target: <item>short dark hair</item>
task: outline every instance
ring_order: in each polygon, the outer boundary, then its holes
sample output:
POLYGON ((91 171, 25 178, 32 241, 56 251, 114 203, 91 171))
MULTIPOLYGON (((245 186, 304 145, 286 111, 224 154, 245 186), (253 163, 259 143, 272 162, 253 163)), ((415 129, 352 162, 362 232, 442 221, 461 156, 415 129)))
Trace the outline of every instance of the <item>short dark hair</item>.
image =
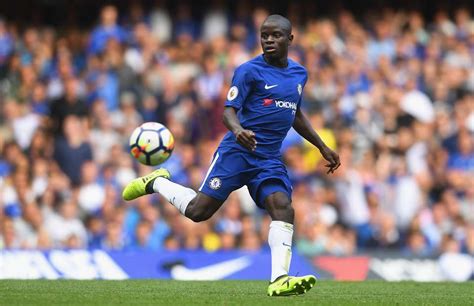
POLYGON ((281 15, 277 14, 272 14, 267 17, 263 23, 263 24, 267 22, 274 22, 278 24, 283 30, 287 32, 287 35, 290 35, 292 32, 292 26, 290 21, 285 17, 281 15))

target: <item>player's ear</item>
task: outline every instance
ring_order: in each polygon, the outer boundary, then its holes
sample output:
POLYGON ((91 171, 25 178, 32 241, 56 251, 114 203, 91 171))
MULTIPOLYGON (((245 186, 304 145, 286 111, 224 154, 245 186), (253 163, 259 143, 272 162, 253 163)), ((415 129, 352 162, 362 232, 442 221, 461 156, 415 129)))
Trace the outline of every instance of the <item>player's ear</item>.
POLYGON ((290 34, 288 37, 289 44, 287 45, 291 45, 294 37, 293 34, 290 34))

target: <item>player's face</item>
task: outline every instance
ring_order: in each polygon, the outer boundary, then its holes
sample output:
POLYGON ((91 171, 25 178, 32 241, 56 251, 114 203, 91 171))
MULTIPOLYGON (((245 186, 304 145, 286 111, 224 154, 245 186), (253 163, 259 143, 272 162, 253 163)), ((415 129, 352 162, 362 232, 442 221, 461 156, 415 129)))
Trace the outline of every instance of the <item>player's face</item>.
POLYGON ((266 57, 273 58, 281 58, 286 57, 288 52, 288 48, 291 43, 293 36, 283 29, 276 23, 270 21, 263 24, 261 28, 261 43, 263 51, 266 57))

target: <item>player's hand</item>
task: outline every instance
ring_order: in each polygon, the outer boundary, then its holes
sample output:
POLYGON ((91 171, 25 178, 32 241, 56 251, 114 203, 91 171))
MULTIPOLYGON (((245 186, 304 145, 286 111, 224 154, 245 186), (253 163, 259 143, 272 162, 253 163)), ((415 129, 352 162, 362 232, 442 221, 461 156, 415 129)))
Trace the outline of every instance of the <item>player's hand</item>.
POLYGON ((236 138, 237 143, 238 143, 244 147, 251 151, 255 151, 257 143, 254 132, 249 130, 241 129, 237 130, 234 134, 236 138))
POLYGON ((335 170, 341 165, 339 157, 339 155, 328 147, 323 147, 320 151, 325 160, 326 160, 330 163, 324 165, 329 168, 327 172, 328 174, 330 173, 334 173, 335 170))

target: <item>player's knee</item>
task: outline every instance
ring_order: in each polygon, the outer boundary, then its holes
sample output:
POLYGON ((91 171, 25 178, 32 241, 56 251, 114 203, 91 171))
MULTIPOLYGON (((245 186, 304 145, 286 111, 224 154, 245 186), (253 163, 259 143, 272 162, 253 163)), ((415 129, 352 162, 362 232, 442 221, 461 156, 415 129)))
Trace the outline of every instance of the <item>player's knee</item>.
POLYGON ((292 223, 294 218, 294 210, 288 198, 286 198, 279 197, 271 200, 267 206, 270 214, 272 217, 272 219, 292 223))
POLYGON ((188 217, 193 221, 197 223, 200 222, 202 222, 208 220, 211 216, 210 214, 202 213, 201 214, 197 213, 192 215, 188 217))
POLYGON ((281 207, 275 211, 275 219, 278 220, 284 221, 289 223, 293 223, 294 217, 294 210, 291 205, 290 202, 287 202, 284 207, 281 207))
POLYGON ((213 213, 201 207, 191 206, 187 208, 191 208, 186 210, 186 216, 195 222, 200 222, 208 220, 212 215, 213 213))

